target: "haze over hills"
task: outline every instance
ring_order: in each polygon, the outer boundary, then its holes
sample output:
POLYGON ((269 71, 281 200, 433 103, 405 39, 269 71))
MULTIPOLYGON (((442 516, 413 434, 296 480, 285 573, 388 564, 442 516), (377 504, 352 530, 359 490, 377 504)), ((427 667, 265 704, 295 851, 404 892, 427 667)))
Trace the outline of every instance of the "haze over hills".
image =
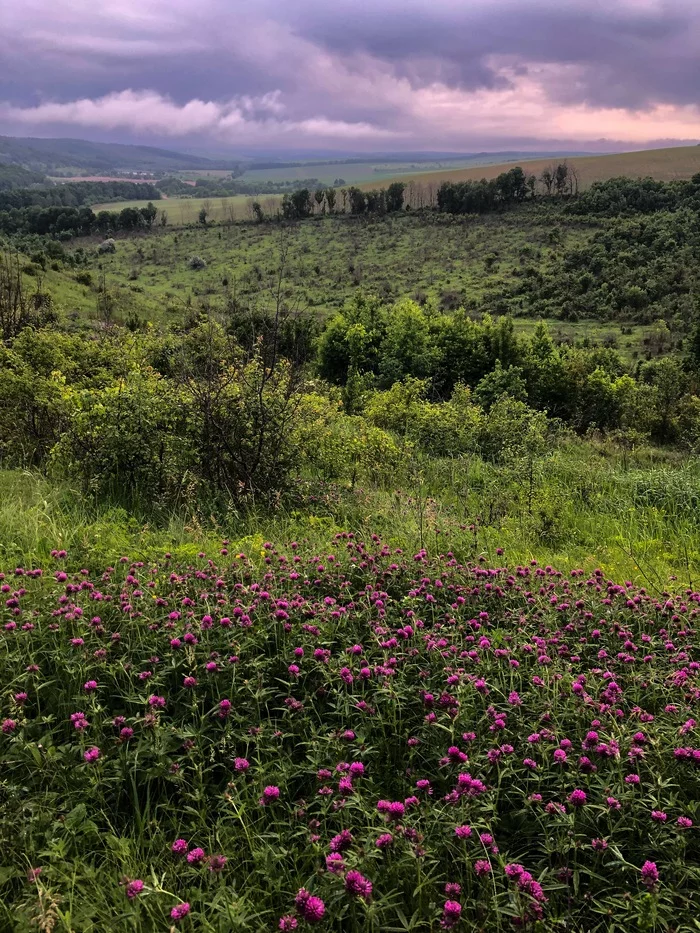
POLYGON ((0 163, 16 163, 33 170, 48 173, 69 169, 93 172, 128 171, 139 171, 143 172, 181 170, 209 170, 234 168, 235 160, 224 161, 147 146, 97 142, 80 139, 62 138, 32 138, 1 136, 0 141, 0 163))
POLYGON ((363 153, 322 150, 247 150, 240 152, 233 150, 174 151, 157 147, 67 138, 41 138, 0 136, 0 164, 16 164, 28 169, 49 174, 78 171, 98 174, 109 172, 149 172, 233 170, 243 163, 247 168, 295 167, 300 165, 366 163, 376 161, 395 163, 447 161, 472 162, 476 165, 524 159, 579 156, 581 152, 539 151, 535 152, 511 151, 469 153, 442 151, 388 152, 363 153))

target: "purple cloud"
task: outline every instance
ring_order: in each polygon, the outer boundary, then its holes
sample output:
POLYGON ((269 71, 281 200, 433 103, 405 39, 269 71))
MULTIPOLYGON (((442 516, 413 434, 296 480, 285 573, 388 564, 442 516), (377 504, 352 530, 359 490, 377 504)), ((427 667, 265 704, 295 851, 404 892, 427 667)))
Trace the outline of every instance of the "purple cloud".
POLYGON ((297 136, 300 148, 318 143, 361 148, 502 148, 550 144, 591 145, 601 136, 634 144, 653 138, 700 138, 700 8, 694 0, 565 0, 335 0, 173 0, 118 0, 106 6, 86 0, 23 0, 6 8, 0 33, 0 131, 42 133, 73 131, 127 134, 136 138, 192 137, 234 144, 290 145, 297 136))

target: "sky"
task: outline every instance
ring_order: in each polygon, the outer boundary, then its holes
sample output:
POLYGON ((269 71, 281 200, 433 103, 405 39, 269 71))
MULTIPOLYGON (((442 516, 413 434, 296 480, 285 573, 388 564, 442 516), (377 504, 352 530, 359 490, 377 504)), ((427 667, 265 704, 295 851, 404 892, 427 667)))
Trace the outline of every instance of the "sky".
POLYGON ((598 152, 700 141, 700 0, 110 0, 0 0, 0 134, 105 139, 183 147, 333 149, 340 151, 446 150, 450 151, 583 149, 598 152))

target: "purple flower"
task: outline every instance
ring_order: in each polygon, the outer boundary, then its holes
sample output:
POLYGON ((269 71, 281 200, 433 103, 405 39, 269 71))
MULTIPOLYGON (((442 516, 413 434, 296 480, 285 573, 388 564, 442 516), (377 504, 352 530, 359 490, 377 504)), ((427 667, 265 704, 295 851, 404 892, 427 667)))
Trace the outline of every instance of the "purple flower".
POLYGON ((227 862, 227 857, 219 854, 210 856, 209 861, 208 868, 210 872, 217 873, 223 870, 227 862))
POLYGON ((156 695, 151 695, 148 699, 148 705, 154 708, 162 709, 166 706, 166 701, 164 697, 156 695))
POLYGON ((203 861, 207 857, 205 852, 202 848, 198 847, 194 848, 188 853, 187 858, 188 863, 197 865, 203 861))
POLYGON ((83 757, 86 762, 92 763, 98 760, 101 754, 100 750, 97 746, 93 746, 85 751, 83 757))
POLYGON ((471 827, 465 824, 455 827, 454 834, 459 838, 464 839, 468 838, 472 835, 472 831, 471 827))
POLYGON ((184 902, 172 908, 170 915, 173 920, 178 921, 182 919, 189 914, 191 908, 189 902, 184 902))
POLYGON ((331 839, 329 846, 331 852, 341 853, 350 847, 353 841, 353 835, 349 830, 345 829, 331 839))
POLYGON ((287 915, 280 918, 278 926, 278 929, 284 933, 297 929, 298 925, 297 919, 291 915, 287 915))
POLYGON ((237 772, 243 772, 249 769, 250 765, 247 759, 243 758, 237 757, 234 762, 234 767, 237 772))
POLYGON ((3 721, 0 727, 3 734, 9 734, 15 730, 17 726, 17 722, 15 720, 8 718, 3 721))
POLYGON ((280 790, 277 786, 269 785, 264 788, 262 796, 259 801, 260 806, 266 806, 278 800, 280 796, 280 790))
POLYGON ((321 921, 325 913, 325 904, 320 898, 309 894, 309 892, 302 888, 298 893, 295 899, 295 905, 305 921, 311 924, 317 923, 321 921))
POLYGON ((641 880, 647 887, 652 888, 655 886, 659 879, 659 873, 656 865, 653 861, 646 860, 641 869, 641 880))
POLYGON ((492 869, 489 861, 484 859, 480 859, 475 862, 474 867, 476 873, 478 877, 484 877, 491 873, 492 869))
POLYGON ((449 929, 457 924, 460 920, 462 908, 460 902, 449 900, 444 903, 443 912, 442 925, 444 929, 449 929))
POLYGON ((362 898, 368 900, 372 894, 372 883, 358 871, 354 870, 347 871, 345 879, 345 889, 350 895, 362 898))
POLYGON ((569 801, 573 807, 581 807, 585 804, 587 800, 587 796, 584 790, 579 789, 575 789, 569 796, 569 801))
POLYGON ((143 890, 144 886, 144 882, 139 879, 135 879, 127 884, 126 889, 126 894, 129 899, 133 899, 139 895, 143 890))
POLYGON ((377 839, 375 843, 376 847, 383 850, 389 847, 393 844, 394 839, 391 833, 385 833, 380 835, 377 839))
POLYGON ((171 851, 176 854, 181 855, 187 853, 189 847, 187 841, 179 837, 171 846, 171 851))
POLYGON ((93 680, 88 680, 84 685, 84 690, 87 692, 93 692, 98 689, 98 685, 97 681, 93 680))

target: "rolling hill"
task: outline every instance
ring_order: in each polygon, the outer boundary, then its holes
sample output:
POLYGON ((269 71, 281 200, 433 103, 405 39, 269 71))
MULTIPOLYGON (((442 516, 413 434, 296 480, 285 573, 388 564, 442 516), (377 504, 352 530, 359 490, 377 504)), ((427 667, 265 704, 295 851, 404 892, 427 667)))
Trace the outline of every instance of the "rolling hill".
POLYGON ((234 168, 234 161, 214 160, 199 156, 146 146, 94 142, 77 139, 64 138, 44 139, 0 136, 0 164, 17 164, 31 170, 49 174, 78 170, 101 175, 117 171, 150 172, 161 172, 185 170, 199 170, 230 169, 234 168))
MULTIPOLYGON (((566 160, 577 170, 580 187, 585 188, 597 181, 603 181, 617 176, 640 177, 650 176, 661 181, 689 178, 700 171, 700 146, 686 146, 592 156, 580 156, 566 160)), ((456 181, 491 179, 518 164, 529 174, 539 175, 544 168, 561 160, 549 158, 527 159, 521 158, 494 164, 428 173, 420 172, 397 176, 391 181, 416 182, 424 186, 437 185, 445 181, 456 181)), ((366 190, 378 187, 375 181, 358 186, 366 190)))

